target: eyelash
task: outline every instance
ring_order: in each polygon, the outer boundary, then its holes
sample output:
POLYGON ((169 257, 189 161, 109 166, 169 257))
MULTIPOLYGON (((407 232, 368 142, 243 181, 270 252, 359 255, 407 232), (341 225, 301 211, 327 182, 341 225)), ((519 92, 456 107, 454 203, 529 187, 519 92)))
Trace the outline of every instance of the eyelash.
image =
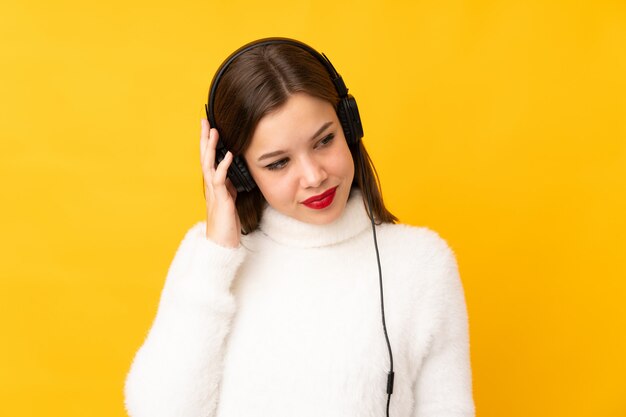
POLYGON ((285 168, 284 167, 288 161, 288 158, 284 158, 284 159, 279 160, 270 164, 266 166, 267 169, 272 171, 275 170, 279 170, 283 168, 285 168))
POLYGON ((334 139, 335 135, 334 133, 330 133, 325 137, 321 139, 318 143, 319 146, 325 146, 329 144, 334 139))
MULTIPOLYGON (((266 167, 268 170, 273 171, 283 169, 289 161, 289 158, 284 158, 267 165, 266 167)), ((327 146, 333 141, 335 137, 335 133, 330 133, 319 141, 314 148, 316 149, 327 146)))

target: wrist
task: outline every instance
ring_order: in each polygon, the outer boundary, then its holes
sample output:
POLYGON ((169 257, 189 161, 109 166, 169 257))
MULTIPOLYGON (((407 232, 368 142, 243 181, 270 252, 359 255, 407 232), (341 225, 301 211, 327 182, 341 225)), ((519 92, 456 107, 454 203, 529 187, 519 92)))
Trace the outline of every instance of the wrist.
POLYGON ((205 233, 206 238, 210 240, 216 244, 228 248, 235 248, 239 247, 239 235, 238 233, 234 235, 230 232, 228 235, 224 235, 218 232, 209 226, 209 223, 207 222, 205 233))

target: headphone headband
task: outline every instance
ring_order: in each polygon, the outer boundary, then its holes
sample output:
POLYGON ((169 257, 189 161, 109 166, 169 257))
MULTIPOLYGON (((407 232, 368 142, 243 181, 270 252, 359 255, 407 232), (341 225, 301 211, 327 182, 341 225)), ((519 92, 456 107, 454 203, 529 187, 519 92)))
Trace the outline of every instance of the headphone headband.
POLYGON ((213 78, 209 92, 208 111, 209 121, 212 126, 216 126, 214 112, 214 104, 217 88, 222 77, 231 64, 240 56, 254 48, 268 45, 285 44, 295 46, 306 51, 320 62, 326 69, 330 75, 340 98, 345 98, 348 94, 348 90, 342 78, 338 73, 330 61, 323 53, 321 54, 307 44, 293 39, 281 37, 269 37, 250 42, 235 51, 223 62, 213 78))

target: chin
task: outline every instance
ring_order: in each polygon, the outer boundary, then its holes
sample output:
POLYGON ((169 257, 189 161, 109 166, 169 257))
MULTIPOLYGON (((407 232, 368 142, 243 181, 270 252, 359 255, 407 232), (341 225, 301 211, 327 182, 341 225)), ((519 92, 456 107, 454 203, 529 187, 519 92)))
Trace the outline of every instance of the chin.
POLYGON ((341 213, 340 212, 338 216, 337 214, 325 216, 319 215, 308 216, 305 218, 303 218, 300 220, 306 223, 317 225, 324 225, 329 224, 333 222, 339 218, 341 213))

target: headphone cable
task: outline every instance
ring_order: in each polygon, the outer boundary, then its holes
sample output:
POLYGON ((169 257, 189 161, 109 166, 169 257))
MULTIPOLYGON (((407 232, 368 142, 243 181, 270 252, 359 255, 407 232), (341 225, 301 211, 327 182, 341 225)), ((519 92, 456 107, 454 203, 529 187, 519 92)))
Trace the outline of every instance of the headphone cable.
POLYGON ((382 271, 376 233, 375 222, 372 209, 372 199, 370 190, 365 179, 365 164, 363 155, 360 148, 360 142, 357 146, 358 157, 361 167, 361 184, 366 195, 368 213, 371 223, 379 275, 380 294, 380 298, 382 322, 385 337, 390 360, 390 370, 387 377, 387 386, 386 391, 388 395, 386 409, 386 416, 389 417, 389 410, 391 395, 393 391, 394 380, 393 355, 387 331, 384 308, 383 284, 382 277, 382 271))

